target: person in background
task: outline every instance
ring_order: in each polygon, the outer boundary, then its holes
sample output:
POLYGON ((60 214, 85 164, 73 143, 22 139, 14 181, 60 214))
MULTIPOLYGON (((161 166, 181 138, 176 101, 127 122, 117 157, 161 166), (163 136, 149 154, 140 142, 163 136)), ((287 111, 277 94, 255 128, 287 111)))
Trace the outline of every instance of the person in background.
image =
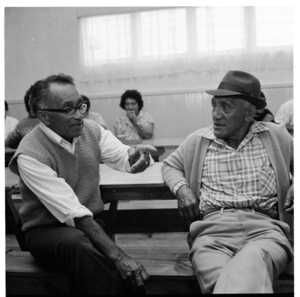
POLYGON ((39 124, 40 120, 37 118, 33 112, 30 107, 29 102, 30 99, 32 86, 26 91, 24 98, 25 107, 28 114, 28 116, 27 117, 22 119, 16 126, 14 130, 8 135, 5 141, 5 146, 7 146, 13 148, 17 148, 20 142, 24 136, 32 130, 35 126, 39 124))
POLYGON ((282 104, 279 109, 275 117, 275 119, 276 123, 280 123, 284 124, 289 133, 293 136, 294 134, 294 114, 293 103, 293 99, 291 99, 282 104))
POLYGON ((294 195, 294 188, 290 174, 293 174, 293 139, 283 126, 268 122, 252 121, 256 111, 265 107, 266 103, 260 96, 260 81, 249 73, 238 71, 229 71, 224 77, 216 90, 209 90, 205 92, 213 96, 211 100, 213 125, 190 134, 177 150, 163 161, 162 170, 163 179, 178 200, 179 214, 190 223, 188 241, 191 251, 189 257, 199 284, 203 293, 226 294, 241 293, 273 293, 273 283, 293 260, 293 249, 288 239, 290 234, 290 226, 293 227, 294 195))
POLYGON ((114 126, 115 130, 115 134, 118 138, 118 135, 124 135, 126 140, 135 140, 139 143, 141 143, 143 139, 149 139, 153 137, 154 123, 153 118, 147 113, 141 111, 143 107, 144 103, 141 94, 136 90, 126 90, 121 97, 120 106, 122 109, 126 110, 126 114, 118 118, 114 126))
POLYGON ((17 119, 12 117, 8 115, 9 111, 8 105, 6 101, 5 102, 5 139, 6 139, 10 132, 15 128, 19 121, 17 119))
POLYGON ((88 97, 84 95, 82 95, 82 97, 86 103, 87 105, 87 109, 83 116, 84 116, 85 119, 89 119, 94 121, 100 125, 105 129, 107 129, 106 123, 105 122, 101 115, 98 113, 89 111, 90 109, 90 101, 88 97))
POLYGON ((154 147, 147 145, 141 145, 131 148, 121 143, 110 131, 106 130, 93 121, 82 118, 88 106, 76 88, 72 77, 64 74, 50 76, 35 83, 32 88, 30 107, 41 123, 23 138, 9 164, 10 170, 20 177, 19 182, 23 203, 19 211, 22 223, 22 228, 30 252, 36 260, 42 264, 55 268, 66 269, 76 284, 76 293, 81 296, 106 294, 129 293, 135 291, 144 291, 144 282, 148 277, 147 273, 141 264, 123 252, 107 235, 105 231, 105 218, 103 212, 104 206, 99 187, 100 174, 99 165, 101 161, 113 169, 130 173, 141 172, 154 163, 149 153, 157 151, 154 147))
MULTIPOLYGON (((254 120, 259 121, 267 122, 271 122, 275 123, 274 118, 274 116, 270 110, 266 108, 262 108, 262 109, 257 110, 255 116, 254 115, 254 120)), ((261 90, 260 98, 261 98, 266 101, 266 98, 263 92, 261 90)))

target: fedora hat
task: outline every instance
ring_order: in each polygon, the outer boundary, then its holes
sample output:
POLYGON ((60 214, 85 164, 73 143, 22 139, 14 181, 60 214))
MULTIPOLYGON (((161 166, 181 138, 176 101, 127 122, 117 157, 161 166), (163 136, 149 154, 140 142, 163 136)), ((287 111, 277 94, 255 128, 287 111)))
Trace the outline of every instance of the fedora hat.
POLYGON ((255 105, 257 109, 263 109, 266 105, 266 100, 260 97, 261 91, 261 87, 260 83, 258 79, 252 75, 248 73, 240 71, 229 71, 223 78, 221 82, 216 90, 208 90, 205 92, 216 97, 216 98, 221 97, 227 97, 239 99, 243 99, 250 102, 251 104, 255 105))

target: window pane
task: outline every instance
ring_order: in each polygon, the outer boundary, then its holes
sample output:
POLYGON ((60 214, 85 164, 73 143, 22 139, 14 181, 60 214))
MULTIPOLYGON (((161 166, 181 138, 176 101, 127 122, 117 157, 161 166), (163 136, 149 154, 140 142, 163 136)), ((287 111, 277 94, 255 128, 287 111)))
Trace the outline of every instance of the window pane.
POLYGON ((245 47, 244 30, 244 14, 243 7, 198 7, 196 14, 197 36, 197 45, 199 51, 216 51, 236 49, 240 49, 245 47))
POLYGON ((256 32, 257 46, 260 47, 269 46, 273 46, 292 45, 293 36, 292 27, 293 18, 292 7, 255 7, 256 23, 256 32))
POLYGON ((166 10, 162 10, 140 13, 141 27, 142 51, 142 56, 155 56, 173 54, 178 54, 187 52, 187 38, 186 15, 185 9, 170 9, 166 10))
POLYGON ((82 18, 80 23, 83 41, 85 61, 85 64, 92 65, 96 62, 105 62, 109 60, 122 59, 132 57, 131 24, 129 14, 119 14, 121 15, 104 16, 96 17, 82 18))

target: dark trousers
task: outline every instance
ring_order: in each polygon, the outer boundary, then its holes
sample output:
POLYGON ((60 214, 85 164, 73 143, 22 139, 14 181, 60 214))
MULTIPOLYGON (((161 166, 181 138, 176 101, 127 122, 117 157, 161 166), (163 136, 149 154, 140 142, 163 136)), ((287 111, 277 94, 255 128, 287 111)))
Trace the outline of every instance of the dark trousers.
MULTIPOLYGON (((35 259, 39 262, 53 268, 66 270, 77 286, 75 293, 82 294, 109 294, 128 293, 128 292, 111 262, 95 248, 89 239, 83 232, 78 229, 61 224, 56 226, 45 226, 33 228, 25 232, 25 237, 29 247, 30 252, 35 259)), ((103 221, 99 217, 94 219, 98 224, 103 226, 103 221)))

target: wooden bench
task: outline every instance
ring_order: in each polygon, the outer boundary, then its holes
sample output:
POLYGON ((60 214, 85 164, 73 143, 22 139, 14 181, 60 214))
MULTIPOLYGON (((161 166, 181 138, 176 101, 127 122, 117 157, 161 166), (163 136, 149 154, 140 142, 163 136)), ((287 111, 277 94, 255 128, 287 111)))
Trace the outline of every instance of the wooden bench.
MULTIPOLYGON (((122 248, 126 253, 143 264, 149 275, 149 279, 145 285, 147 294, 201 294, 198 283, 192 269, 190 261, 188 259, 188 253, 166 251, 161 247, 154 249, 152 247, 142 248, 138 245, 134 248, 122 248)), ((29 295, 56 294, 60 292, 68 294, 69 290, 69 279, 66 273, 54 271, 46 268, 35 261, 29 252, 15 251, 11 251, 6 254, 6 287, 8 295, 18 295, 25 294, 29 295)), ((294 293, 294 279, 287 275, 282 275, 275 284, 274 289, 276 293, 294 293)))
MULTIPOLYGON (((128 249, 124 251, 129 255, 138 260, 143 264, 149 275, 149 279, 146 284, 146 292, 149 294, 173 294, 180 293, 182 294, 201 293, 199 286, 192 270, 191 265, 188 259, 188 254, 151 251, 141 250, 137 253, 128 249)), ((12 295, 26 294, 33 295, 52 294, 56 292, 63 292, 67 294, 69 291, 69 282, 67 273, 52 271, 42 266, 33 259, 29 252, 15 251, 11 251, 6 254, 6 278, 7 294, 12 295)))
MULTIPOLYGON (((191 264, 188 258, 189 251, 187 243, 185 242, 186 247, 167 245, 169 246, 160 245, 156 243, 151 244, 151 240, 146 239, 152 235, 146 234, 144 239, 137 241, 135 235, 132 233, 133 239, 130 245, 123 243, 121 239, 116 243, 130 256, 142 263, 146 269, 150 277, 146 284, 146 290, 147 294, 201 294, 200 288, 193 272, 191 264)), ((31 295, 64 294, 72 293, 72 286, 68 277, 67 273, 51 270, 41 265, 33 259, 28 250, 20 229, 20 220, 11 198, 12 190, 6 188, 6 210, 14 229, 21 251, 7 251, 6 256, 6 285, 7 295, 19 295, 24 294, 31 295)), ((139 217, 135 210, 118 210, 118 218, 113 227, 121 233, 125 233, 130 226, 139 226, 128 231, 137 232, 155 232, 156 230, 149 227, 149 222, 157 220, 157 210, 139 211, 139 217), (124 222, 128 222, 130 217, 132 218, 128 225, 124 227, 124 222)), ((275 292, 282 293, 292 293, 294 289, 293 277, 283 274, 274 286, 275 292)), ((169 221, 175 222, 179 212, 170 209, 169 215, 165 216, 161 215, 160 221, 166 226, 169 221)), ((184 232, 188 231, 184 221, 179 221, 177 229, 172 231, 178 232, 178 228, 184 232)), ((163 228, 162 232, 168 232, 169 230, 163 228)))
MULTIPOLYGON (((52 270, 41 265, 35 260, 28 251, 28 248, 23 236, 20 219, 11 196, 14 191, 10 188, 6 188, 6 210, 7 222, 11 225, 20 247, 21 251, 7 251, 6 256, 6 282, 7 294, 12 295, 26 294, 31 295, 54 294, 69 293, 70 289, 69 279, 67 273, 52 270)), ((146 289, 147 293, 183 293, 187 294, 192 293, 201 293, 200 289, 188 259, 189 250, 187 244, 184 252, 161 246, 152 245, 147 242, 147 244, 137 244, 134 240, 133 245, 129 246, 118 244, 126 253, 143 264, 147 271, 150 277, 146 285, 146 289)), ((130 232, 128 233, 146 232, 146 239, 150 238, 152 233, 158 230, 162 232, 169 231, 168 227, 172 226, 171 231, 180 230, 187 231, 187 226, 185 221, 180 218, 176 209, 168 209, 166 214, 159 210, 150 209, 146 210, 128 210, 120 209, 118 213, 117 219, 114 224, 114 229, 119 233, 130 232), (174 225, 172 222, 176 221, 180 223, 174 225), (161 229, 161 224, 166 227, 161 229), (151 222, 156 222, 156 224, 151 224, 151 222)), ((110 215, 110 210, 107 210, 105 214, 110 215)))

